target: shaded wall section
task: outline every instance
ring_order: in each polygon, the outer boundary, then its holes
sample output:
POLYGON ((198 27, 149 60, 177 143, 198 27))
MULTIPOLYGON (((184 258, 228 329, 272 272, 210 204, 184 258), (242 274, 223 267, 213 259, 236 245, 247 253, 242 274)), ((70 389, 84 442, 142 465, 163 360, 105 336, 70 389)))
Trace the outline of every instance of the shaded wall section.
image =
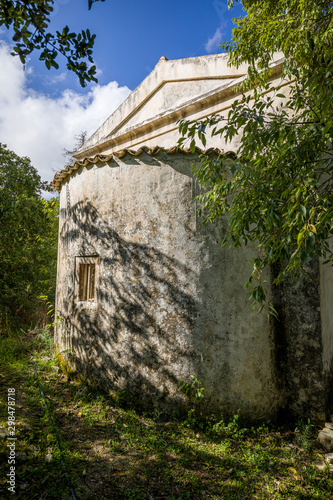
POLYGON ((153 157, 144 152, 138 158, 128 154, 105 163, 81 168, 63 183, 61 193, 58 275, 56 308, 64 319, 56 327, 56 340, 61 350, 71 349, 74 368, 87 377, 91 378, 110 391, 125 388, 134 396, 152 404, 181 403, 180 379, 189 381, 191 375, 196 376, 206 388, 207 402, 213 410, 231 414, 241 408, 243 414, 255 419, 273 417, 283 398, 283 391, 279 391, 275 346, 269 320, 266 315, 252 312, 242 287, 249 272, 248 260, 255 254, 250 248, 235 253, 216 244, 223 235, 223 224, 214 227, 202 226, 196 215, 195 196, 199 191, 192 177, 192 163, 199 160, 197 156, 162 152, 153 157), (78 286, 75 270, 79 256, 91 256, 98 258, 98 278, 95 302, 78 301, 78 286))
MULTIPOLYGON (((321 422, 325 420, 327 409, 327 392, 328 388, 323 377, 323 353, 325 348, 322 330, 320 304, 319 258, 315 258, 307 264, 308 280, 304 283, 302 279, 296 284, 288 279, 273 289, 273 301, 279 315, 278 321, 275 322, 276 350, 278 352, 280 379, 285 389, 285 402, 281 409, 286 418, 303 419, 310 418, 314 422, 321 422)), ((275 274, 279 273, 277 268, 275 274)))
POLYGON ((320 307, 322 331, 323 357, 323 377, 325 386, 326 406, 328 413, 333 414, 333 267, 332 263, 323 264, 321 261, 320 266, 320 307))

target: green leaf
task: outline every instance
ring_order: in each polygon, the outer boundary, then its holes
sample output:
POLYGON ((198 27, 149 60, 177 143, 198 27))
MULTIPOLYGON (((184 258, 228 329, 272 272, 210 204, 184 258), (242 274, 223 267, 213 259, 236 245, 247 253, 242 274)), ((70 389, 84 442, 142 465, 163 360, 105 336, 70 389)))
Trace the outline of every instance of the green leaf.
POLYGON ((332 127, 333 123, 332 121, 328 121, 324 128, 323 133, 324 136, 329 132, 332 127))
POLYGON ((305 206, 301 205, 300 204, 299 211, 303 217, 307 217, 306 216, 307 211, 305 206))
POLYGON ((301 261, 304 263, 308 261, 309 259, 309 255, 307 251, 303 250, 301 253, 301 261))

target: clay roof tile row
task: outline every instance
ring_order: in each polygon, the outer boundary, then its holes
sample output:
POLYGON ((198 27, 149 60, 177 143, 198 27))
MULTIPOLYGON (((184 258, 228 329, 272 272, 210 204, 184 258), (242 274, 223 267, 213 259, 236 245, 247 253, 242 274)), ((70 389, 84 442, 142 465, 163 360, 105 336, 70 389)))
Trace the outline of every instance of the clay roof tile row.
POLYGON ((169 148, 157 147, 151 148, 144 146, 137 150, 126 149, 107 155, 103 155, 99 154, 91 158, 86 158, 81 160, 75 161, 75 163, 67 166, 59 172, 55 174, 54 178, 50 185, 59 192, 63 181, 82 166, 87 166, 90 164, 95 164, 99 162, 109 162, 113 157, 121 158, 128 154, 137 157, 144 153, 145 153, 151 156, 155 156, 161 153, 172 154, 179 153, 188 155, 189 154, 213 154, 226 156, 234 159, 236 156, 234 152, 224 152, 216 148, 209 148, 205 150, 196 147, 194 152, 189 148, 181 148, 175 147, 169 148))

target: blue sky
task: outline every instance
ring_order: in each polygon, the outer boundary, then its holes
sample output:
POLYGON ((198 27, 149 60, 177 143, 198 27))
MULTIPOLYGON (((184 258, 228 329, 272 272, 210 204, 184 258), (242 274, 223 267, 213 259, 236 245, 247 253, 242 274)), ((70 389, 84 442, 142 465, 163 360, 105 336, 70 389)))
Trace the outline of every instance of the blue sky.
POLYGON ((29 156, 44 180, 51 180, 55 171, 63 167, 65 163, 62 153, 64 147, 70 149, 74 144, 74 136, 85 129, 90 135, 152 70, 161 56, 174 59, 218 53, 221 40, 225 41, 231 39, 232 18, 244 14, 238 3, 229 13, 226 0, 168 0, 141 0, 110 0, 95 3, 89 12, 87 0, 54 0, 54 12, 51 17, 50 31, 68 26, 73 32, 88 28, 97 35, 94 50, 94 60, 98 69, 98 84, 91 84, 84 88, 80 87, 77 77, 66 70, 65 60, 57 57, 61 69, 48 71, 38 59, 38 55, 33 53, 24 70, 17 58, 10 57, 11 34, 4 29, 0 30, 0 65, 2 69, 0 73, 0 141, 5 143, 18 154, 29 156))

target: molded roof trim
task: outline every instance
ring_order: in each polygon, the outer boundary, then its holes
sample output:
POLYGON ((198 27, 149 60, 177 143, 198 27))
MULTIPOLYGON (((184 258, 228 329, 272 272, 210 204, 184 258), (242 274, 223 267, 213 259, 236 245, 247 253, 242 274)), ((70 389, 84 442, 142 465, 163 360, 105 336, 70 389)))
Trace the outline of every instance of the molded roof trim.
POLYGON ((59 172, 55 174, 54 178, 50 185, 60 193, 62 182, 82 166, 87 166, 101 162, 106 163, 113 159, 114 157, 121 158, 128 154, 132 156, 137 157, 145 153, 151 156, 156 156, 161 153, 165 153, 169 155, 179 153, 181 154, 197 156, 201 154, 209 155, 214 154, 217 156, 223 156, 232 159, 236 159, 236 155, 233 151, 224 152, 217 148, 209 148, 205 150, 195 147, 195 151, 193 151, 189 148, 184 149, 176 147, 168 148, 168 149, 161 147, 148 148, 146 145, 137 150, 126 149, 107 155, 101 155, 99 154, 92 158, 87 158, 76 161, 73 165, 68 165, 59 172))
POLYGON ((229 54, 214 54, 203 56, 172 60, 168 60, 162 56, 153 70, 124 101, 88 139, 81 149, 77 151, 77 158, 88 156, 88 150, 91 150, 102 141, 118 131, 122 126, 132 116, 164 85, 170 82, 221 79, 232 79, 236 80, 246 75, 248 66, 247 64, 242 64, 239 68, 228 66, 229 54))
MULTIPOLYGON (((118 148, 128 140, 134 137, 144 136, 146 131, 161 127, 162 123, 168 124, 187 117, 198 110, 207 108, 213 103, 220 101, 234 93, 239 94, 240 90, 236 91, 237 86, 245 80, 246 74, 240 72, 231 76, 232 70, 236 71, 236 68, 227 68, 227 54, 221 54, 212 56, 205 56, 183 60, 176 60, 168 61, 161 58, 153 71, 128 97, 109 117, 74 155, 75 158, 81 159, 98 154, 110 148, 118 148), (220 60, 230 72, 223 75, 219 68, 219 75, 202 77, 184 78, 183 81, 206 79, 233 79, 232 81, 191 99, 175 107, 149 118, 143 122, 126 128, 126 123, 165 83, 175 81, 170 73, 170 79, 161 81, 156 79, 164 74, 166 70, 156 72, 160 63, 173 63, 174 72, 178 68, 177 63, 183 63, 183 61, 197 60, 209 62, 210 58, 217 64, 220 60), (146 80, 155 77, 155 87, 148 92, 146 80)), ((271 62, 272 77, 281 71, 284 58, 279 58, 271 62)))

